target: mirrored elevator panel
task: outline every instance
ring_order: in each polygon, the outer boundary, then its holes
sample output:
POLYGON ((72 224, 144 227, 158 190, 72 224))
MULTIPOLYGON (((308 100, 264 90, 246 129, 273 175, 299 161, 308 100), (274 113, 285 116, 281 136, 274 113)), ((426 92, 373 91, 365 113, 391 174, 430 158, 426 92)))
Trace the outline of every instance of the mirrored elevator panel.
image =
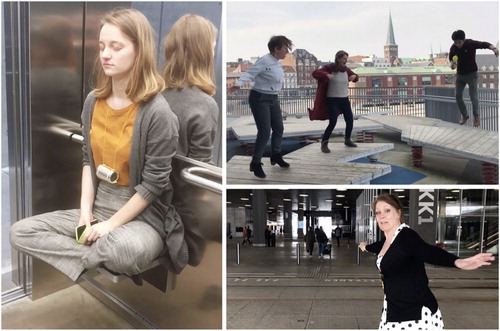
POLYGON ((84 82, 82 78, 83 72, 83 35, 84 25, 83 18, 84 4, 72 2, 42 3, 32 2, 30 6, 30 74, 31 102, 32 182, 32 213, 37 214, 60 209, 73 208, 79 204, 81 169, 81 152, 66 136, 58 134, 59 130, 68 130, 76 133, 81 132, 79 124, 83 100, 82 90, 84 82))

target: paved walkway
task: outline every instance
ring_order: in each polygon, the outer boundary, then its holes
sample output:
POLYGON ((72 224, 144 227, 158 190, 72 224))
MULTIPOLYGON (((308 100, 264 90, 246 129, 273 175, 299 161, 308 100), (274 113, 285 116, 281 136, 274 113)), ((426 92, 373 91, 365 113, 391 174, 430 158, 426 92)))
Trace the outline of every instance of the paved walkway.
MULTIPOLYGON (((236 244, 240 239, 228 239, 227 252, 227 329, 378 329, 383 297, 383 293, 375 266, 374 256, 364 252, 360 256, 360 264, 356 265, 357 257, 357 248, 352 240, 348 246, 347 238, 343 240, 341 246, 333 248, 332 259, 327 256, 321 260, 315 253, 311 258, 305 251, 303 243, 298 241, 284 241, 279 236, 277 247, 240 246, 240 265, 236 259, 236 244), (300 264, 297 263, 297 242, 300 248, 300 264)), ((447 329, 498 329, 498 262, 492 266, 474 271, 464 271, 456 269, 429 266, 427 270, 431 288, 438 300, 447 329)))

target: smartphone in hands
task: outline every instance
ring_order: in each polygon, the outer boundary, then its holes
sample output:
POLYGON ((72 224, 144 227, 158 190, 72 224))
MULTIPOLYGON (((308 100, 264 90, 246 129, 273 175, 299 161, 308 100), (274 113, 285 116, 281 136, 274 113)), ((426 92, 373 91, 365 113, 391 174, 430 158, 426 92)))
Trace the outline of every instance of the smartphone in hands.
MULTIPOLYGON (((84 224, 79 226, 75 228, 75 238, 78 244, 84 244, 84 240, 88 227, 84 224)), ((91 226, 98 223, 98 221, 97 220, 93 220, 91 223, 91 226)))

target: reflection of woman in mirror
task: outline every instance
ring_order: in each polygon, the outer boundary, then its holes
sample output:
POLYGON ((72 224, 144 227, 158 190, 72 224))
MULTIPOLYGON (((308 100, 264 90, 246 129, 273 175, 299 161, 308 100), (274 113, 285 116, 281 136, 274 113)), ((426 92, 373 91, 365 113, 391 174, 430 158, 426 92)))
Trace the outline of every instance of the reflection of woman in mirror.
POLYGON ((210 21, 200 16, 188 14, 181 17, 172 27, 164 40, 165 54, 165 60, 164 77, 167 88, 163 94, 168 102, 173 112, 177 115, 179 122, 179 145, 177 154, 204 162, 210 162, 212 158, 212 150, 217 128, 218 106, 212 97, 215 93, 216 87, 214 80, 214 50, 218 31, 210 21))

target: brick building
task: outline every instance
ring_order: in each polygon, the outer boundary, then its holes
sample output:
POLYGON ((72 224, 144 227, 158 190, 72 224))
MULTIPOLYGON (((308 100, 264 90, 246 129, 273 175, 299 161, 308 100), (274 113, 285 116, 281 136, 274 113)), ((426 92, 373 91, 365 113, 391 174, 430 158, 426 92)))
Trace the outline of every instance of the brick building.
MULTIPOLYGON (((240 59, 238 59, 238 62, 228 62, 226 66, 226 87, 229 87, 235 84, 238 79, 249 69, 258 58, 252 58, 251 61, 240 59)), ((292 53, 288 53, 286 58, 282 60, 282 64, 284 75, 282 87, 285 88, 297 88, 297 78, 296 61, 295 57, 292 53)), ((253 81, 249 82, 249 83, 242 87, 242 89, 251 89, 253 85, 253 81)))
POLYGON ((296 59, 297 83, 297 87, 317 87, 317 82, 311 75, 313 71, 319 67, 319 61, 315 56, 304 49, 296 49, 293 53, 296 59))
POLYGON ((499 58, 492 54, 476 54, 476 62, 478 65, 478 88, 492 88, 499 89, 499 58))
POLYGON ((401 67, 382 68, 368 67, 364 67, 354 68, 353 71, 360 76, 358 83, 351 83, 352 86, 359 87, 404 87, 432 85, 439 86, 448 85, 453 86, 454 82, 455 71, 448 67, 437 67, 433 66, 419 67, 410 67, 405 66, 401 67))

